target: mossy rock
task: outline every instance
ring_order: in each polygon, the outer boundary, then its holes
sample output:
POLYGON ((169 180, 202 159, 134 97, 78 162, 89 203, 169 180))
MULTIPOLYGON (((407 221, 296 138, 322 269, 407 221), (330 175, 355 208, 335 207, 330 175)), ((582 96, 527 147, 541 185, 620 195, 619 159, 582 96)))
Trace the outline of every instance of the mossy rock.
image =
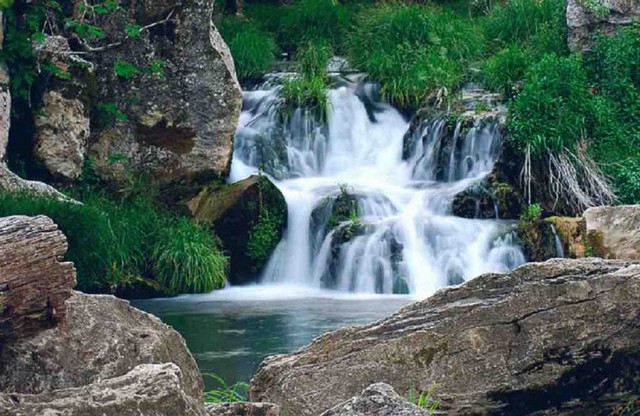
POLYGON ((266 177, 255 175, 241 181, 226 185, 214 184, 204 189, 194 198, 187 202, 188 209, 198 222, 209 224, 220 239, 225 250, 230 257, 230 267, 229 282, 233 284, 243 284, 256 281, 274 249, 282 237, 287 221, 287 207, 285 198, 275 185, 266 177))
POLYGON ((545 224, 553 225, 562 244, 565 257, 574 258, 581 258, 586 256, 588 243, 586 226, 586 222, 584 218, 580 218, 553 216, 543 220, 545 224))

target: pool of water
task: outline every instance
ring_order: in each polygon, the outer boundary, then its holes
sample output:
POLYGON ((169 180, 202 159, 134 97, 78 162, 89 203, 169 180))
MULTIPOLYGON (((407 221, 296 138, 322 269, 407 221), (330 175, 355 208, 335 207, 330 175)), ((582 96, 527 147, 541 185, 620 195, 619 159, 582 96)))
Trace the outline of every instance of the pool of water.
MULTIPOLYGON (((269 355, 291 352, 304 345, 323 333, 347 326, 370 323, 390 315, 415 299, 407 296, 349 294, 287 286, 254 286, 239 288, 231 288, 202 295, 190 295, 167 299, 156 299, 131 302, 134 306, 154 314, 177 330, 185 339, 203 373, 212 372, 222 377, 229 383, 240 381, 248 382, 264 358, 269 355)), ((215 388, 215 381, 205 378, 208 388, 215 388)))

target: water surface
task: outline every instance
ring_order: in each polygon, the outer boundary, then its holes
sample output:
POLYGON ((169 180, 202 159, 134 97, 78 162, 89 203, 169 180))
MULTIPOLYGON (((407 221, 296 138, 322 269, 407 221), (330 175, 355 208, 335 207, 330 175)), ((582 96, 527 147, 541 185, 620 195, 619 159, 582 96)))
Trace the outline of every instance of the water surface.
MULTIPOLYGON (((407 296, 350 294, 288 286, 255 286, 240 288, 231 288, 203 295, 191 295, 168 299, 158 299, 133 302, 135 306, 154 314, 173 327, 184 337, 200 368, 203 373, 212 372, 221 376, 228 382, 249 381, 264 358, 269 355, 291 352, 308 343, 314 338, 329 331, 351 325, 367 324, 388 316, 413 300, 407 296)), ((215 386, 213 380, 206 380, 208 389, 215 386)))

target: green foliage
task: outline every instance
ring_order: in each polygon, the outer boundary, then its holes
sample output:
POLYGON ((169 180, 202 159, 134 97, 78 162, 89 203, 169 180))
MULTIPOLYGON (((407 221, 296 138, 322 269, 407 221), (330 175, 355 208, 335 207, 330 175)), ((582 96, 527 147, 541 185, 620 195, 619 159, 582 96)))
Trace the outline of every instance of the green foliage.
POLYGON ((94 107, 92 116, 91 121, 96 127, 101 128, 111 125, 118 121, 127 121, 128 117, 125 113, 118 109, 117 105, 112 102, 100 102, 94 107))
POLYGON ((489 39, 500 44, 508 44, 514 42, 524 42, 529 40, 541 30, 549 25, 562 27, 564 18, 564 0, 511 0, 497 4, 485 20, 485 31, 489 39))
POLYGON ((74 262, 78 272, 78 289, 89 292, 109 292, 119 285, 134 281, 141 277, 149 277, 165 284, 167 293, 178 293, 211 290, 223 284, 226 262, 212 236, 205 230, 185 219, 181 219, 155 203, 151 197, 138 195, 127 198, 114 199, 102 192, 87 188, 76 192, 74 196, 81 200, 82 204, 61 201, 48 197, 24 193, 0 192, 0 216, 17 215, 46 215, 53 219, 66 236, 69 244, 67 259, 74 262))
POLYGON ((212 373, 203 373, 203 376, 213 379, 218 386, 214 389, 204 392, 204 401, 207 403, 241 402, 247 400, 247 395, 249 386, 248 383, 242 382, 238 382, 232 385, 228 385, 220 376, 212 373))
POLYGON ((332 55, 332 50, 329 44, 323 41, 315 43, 310 43, 303 48, 299 50, 296 56, 296 68, 299 74, 298 76, 282 80, 282 91, 281 95, 285 105, 281 108, 288 110, 303 107, 317 112, 321 118, 325 116, 328 104, 328 95, 329 81, 326 71, 326 66, 328 61, 332 55))
POLYGON ((277 215, 271 213, 265 210, 261 215, 258 222, 251 230, 249 235, 249 239, 247 243, 247 254, 255 263, 261 267, 271 254, 273 249, 279 240, 279 231, 281 224, 280 220, 277 215))
POLYGON ((437 386, 435 383, 432 383, 426 392, 422 392, 417 396, 413 388, 409 390, 409 394, 408 401, 414 404, 418 407, 426 410, 430 416, 436 414, 440 406, 440 400, 435 397, 435 390, 437 386))
POLYGON ((523 90, 509 105, 509 118, 507 124, 510 134, 510 140, 521 149, 530 148, 534 157, 539 157, 548 151, 559 152, 565 149, 573 149, 577 142, 592 130, 596 118, 594 98, 590 90, 586 74, 578 57, 559 57, 555 55, 545 55, 540 62, 527 69, 523 90))
POLYGON ((241 79, 255 78, 263 76, 269 69, 276 55, 278 49, 275 40, 271 34, 258 28, 255 24, 243 18, 233 17, 227 17, 219 24, 219 29, 223 37, 226 41, 231 51, 235 63, 237 75, 241 79))
POLYGON ((224 286, 228 259, 222 255, 211 232, 188 219, 182 217, 170 227, 165 228, 157 235, 152 254, 152 263, 154 267, 154 275, 161 279, 162 285, 172 293, 197 293, 208 292, 224 286))
POLYGON ((417 5, 396 5, 382 4, 372 8, 365 9, 357 15, 357 25, 349 38, 349 54, 352 64, 370 74, 373 79, 380 82, 383 95, 402 107, 416 107, 423 104, 434 91, 441 88, 452 89, 464 80, 467 65, 483 50, 484 41, 481 31, 467 18, 432 7, 417 5))
POLYGON ((534 204, 528 205, 521 215, 520 220, 521 222, 528 223, 536 221, 540 219, 542 212, 541 204, 535 203, 534 204))
POLYGON ((505 93, 509 96, 516 92, 518 88, 518 83, 522 80, 527 69, 531 62, 531 57, 527 50, 523 49, 519 44, 513 43, 486 60, 483 67, 482 71, 484 83, 489 89, 505 93))
POLYGON ((124 60, 119 59, 114 62, 114 73, 119 77, 128 80, 140 73, 140 69, 135 65, 131 63, 124 60))

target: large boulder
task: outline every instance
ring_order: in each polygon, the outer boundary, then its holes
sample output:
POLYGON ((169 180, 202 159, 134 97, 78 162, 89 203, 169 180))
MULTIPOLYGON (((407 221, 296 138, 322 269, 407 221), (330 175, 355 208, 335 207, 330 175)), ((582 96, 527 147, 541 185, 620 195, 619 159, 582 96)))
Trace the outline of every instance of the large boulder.
POLYGON ((67 242, 65 237, 52 220, 44 216, 31 217, 19 216, 0 218, 0 346, 7 341, 28 337, 44 329, 50 328, 65 317, 66 309, 66 301, 71 295, 76 282, 75 270, 72 263, 59 261, 67 251, 67 242))
POLYGON ((208 416, 281 416, 280 407, 274 404, 268 403, 236 402, 232 402, 228 403, 217 403, 207 404, 206 408, 208 416))
POLYGON ((142 364, 121 376, 96 381, 88 385, 63 389, 37 394, 0 393, 0 416, 104 416, 108 415, 127 416, 206 416, 201 399, 187 393, 184 377, 179 367, 172 363, 166 364, 142 364))
POLYGON ((613 33, 618 27, 632 24, 640 19, 640 3, 636 0, 567 0, 566 18, 568 29, 568 46, 573 52, 584 50, 589 48, 595 35, 600 33, 607 34, 613 33))
POLYGON ((421 409, 396 393, 390 385, 383 383, 377 383, 368 387, 359 395, 323 413, 322 416, 424 416, 431 414, 426 410, 421 409))
POLYGON ((410 390, 425 392, 435 383, 435 396, 441 400, 440 410, 447 414, 552 414, 557 415, 602 414, 615 403, 626 401, 638 385, 636 379, 640 365, 640 264, 598 259, 562 260, 526 264, 508 274, 485 274, 458 287, 443 289, 430 298, 407 307, 387 319, 365 326, 347 328, 324 335, 294 353, 266 358, 251 383, 250 400, 279 403, 285 412, 299 416, 319 414, 354 396, 373 382, 383 380, 406 398, 410 390))
POLYGON ((215 0, 160 1, 144 0, 123 7, 127 15, 116 14, 108 24, 107 37, 123 44, 96 54, 96 66, 98 113, 91 136, 89 149, 95 171, 107 181, 119 183, 132 174, 143 174, 150 180, 161 184, 198 182, 226 176, 230 166, 233 149, 233 138, 242 104, 241 92, 230 51, 211 22, 215 0), (123 38, 127 26, 132 19, 141 26, 154 25, 134 38, 123 38), (118 66, 127 68, 133 74, 114 71, 118 66))
POLYGON ((67 300, 65 320, 55 328, 43 331, 30 338, 5 345, 0 352, 0 391, 30 394, 35 394, 53 390, 84 386, 104 379, 121 376, 141 364, 175 363, 181 370, 185 392, 192 397, 201 397, 204 386, 199 370, 183 339, 177 332, 154 316, 131 307, 128 302, 108 295, 87 295, 76 292, 67 300))
POLYGON ((640 260, 640 205, 627 205, 625 206, 610 206, 596 207, 587 209, 583 215, 586 222, 586 228, 590 245, 591 254, 606 258, 632 260, 640 260))
POLYGON ((216 234, 221 240, 224 248, 231 257, 229 280, 231 284, 241 284, 255 281, 281 238, 287 223, 287 207, 285 198, 276 186, 265 176, 254 175, 235 183, 226 185, 214 184, 204 189, 194 198, 187 202, 188 209, 198 222, 212 225, 216 234))

